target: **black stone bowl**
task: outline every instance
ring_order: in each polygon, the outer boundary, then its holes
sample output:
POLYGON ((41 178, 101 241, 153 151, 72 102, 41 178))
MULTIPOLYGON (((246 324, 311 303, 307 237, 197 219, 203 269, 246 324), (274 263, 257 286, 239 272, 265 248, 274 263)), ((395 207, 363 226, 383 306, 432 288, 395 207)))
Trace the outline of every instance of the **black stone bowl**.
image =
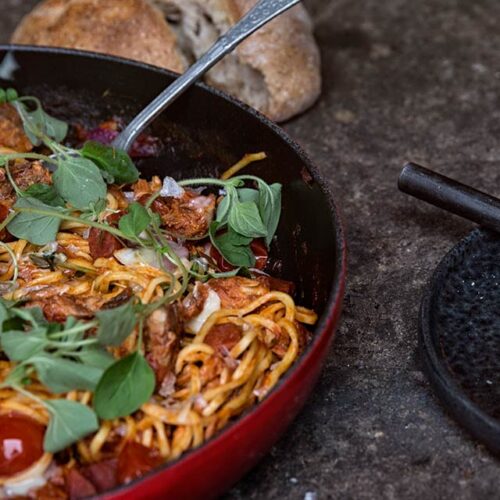
POLYGON ((448 253, 438 266, 425 293, 420 312, 419 345, 424 363, 424 368, 437 394, 452 415, 475 437, 496 454, 500 454, 500 234, 477 228, 448 253))

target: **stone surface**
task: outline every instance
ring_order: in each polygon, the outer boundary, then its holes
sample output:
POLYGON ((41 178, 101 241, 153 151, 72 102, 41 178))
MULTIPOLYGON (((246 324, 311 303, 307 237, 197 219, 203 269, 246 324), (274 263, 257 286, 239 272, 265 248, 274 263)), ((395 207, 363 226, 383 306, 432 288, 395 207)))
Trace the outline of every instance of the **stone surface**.
MULTIPOLYGON (((329 181, 345 219, 350 249, 349 282, 342 325, 319 384, 305 409, 281 441, 261 464, 226 495, 225 499, 372 499, 498 498, 500 463, 448 418, 422 375, 416 353, 416 330, 419 301, 430 274, 444 253, 472 228, 471 224, 401 195, 395 186, 403 161, 410 159, 432 165, 435 169, 500 196, 500 61, 500 3, 496 0, 308 0, 324 60, 324 94, 314 109, 286 125, 286 129, 305 147, 329 181)), ((1 0, 0 39, 6 41, 16 19, 36 2, 32 0, 1 0)))

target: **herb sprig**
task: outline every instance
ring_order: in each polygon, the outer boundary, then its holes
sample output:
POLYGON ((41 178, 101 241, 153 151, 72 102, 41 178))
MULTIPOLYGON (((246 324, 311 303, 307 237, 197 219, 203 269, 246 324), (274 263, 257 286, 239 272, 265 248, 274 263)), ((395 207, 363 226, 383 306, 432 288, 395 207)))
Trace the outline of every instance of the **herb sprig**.
POLYGON ((204 178, 180 181, 178 184, 182 187, 187 186, 211 185, 223 188, 225 195, 218 207, 215 221, 210 225, 209 234, 212 243, 229 263, 237 267, 249 268, 255 264, 255 257, 250 247, 251 242, 256 238, 264 238, 268 247, 276 232, 281 214, 281 185, 277 183, 269 185, 260 178, 249 175, 242 175, 226 180, 219 180, 204 178), (247 181, 255 183, 258 189, 244 187, 247 181))
POLYGON ((114 309, 97 312, 95 321, 81 322, 69 317, 64 325, 47 322, 40 308, 23 308, 0 298, 0 345, 3 352, 16 366, 1 386, 11 387, 26 396, 35 399, 47 409, 52 417, 50 424, 67 430, 59 432, 46 431, 44 448, 48 451, 58 451, 97 429, 98 417, 107 419, 122 417, 134 412, 152 396, 154 388, 154 373, 142 354, 142 325, 135 351, 126 358, 116 361, 106 348, 120 345, 128 338, 137 324, 141 325, 144 317, 142 307, 130 302, 114 309), (94 410, 77 403, 69 405, 62 400, 42 400, 28 391, 31 375, 35 375, 54 395, 76 390, 89 390, 94 392, 94 410), (135 363, 128 364, 125 359, 133 359, 135 363), (96 335, 85 336, 94 330, 96 335), (95 425, 90 425, 90 414, 95 425))
MULTIPOLYGON (((101 200, 105 199, 107 190, 106 183, 134 183, 139 177, 139 172, 127 153, 116 148, 91 141, 86 142, 82 149, 73 149, 62 144, 68 132, 68 124, 46 113, 38 99, 30 96, 20 97, 14 89, 0 89, 0 103, 8 102, 16 109, 22 121, 25 133, 34 146, 43 145, 52 152, 51 156, 35 153, 17 153, 0 155, 0 166, 6 166, 11 161, 18 159, 42 160, 56 170, 53 175, 53 192, 51 198, 61 199, 71 207, 85 210, 92 204, 96 204, 101 200)), ((26 193, 20 193, 21 196, 28 196, 47 203, 47 192, 38 188, 26 193)))

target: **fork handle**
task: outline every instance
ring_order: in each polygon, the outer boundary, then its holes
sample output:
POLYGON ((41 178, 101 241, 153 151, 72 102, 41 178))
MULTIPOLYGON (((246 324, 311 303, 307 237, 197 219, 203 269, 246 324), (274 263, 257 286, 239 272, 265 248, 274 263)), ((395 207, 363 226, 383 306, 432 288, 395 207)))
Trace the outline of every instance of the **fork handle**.
POLYGON ((234 50, 242 41, 273 19, 300 2, 300 0, 262 0, 252 9, 233 27, 214 44, 207 52, 170 86, 159 95, 145 108, 139 113, 113 142, 115 147, 128 151, 138 136, 162 111, 179 97, 203 75, 226 55, 234 50))

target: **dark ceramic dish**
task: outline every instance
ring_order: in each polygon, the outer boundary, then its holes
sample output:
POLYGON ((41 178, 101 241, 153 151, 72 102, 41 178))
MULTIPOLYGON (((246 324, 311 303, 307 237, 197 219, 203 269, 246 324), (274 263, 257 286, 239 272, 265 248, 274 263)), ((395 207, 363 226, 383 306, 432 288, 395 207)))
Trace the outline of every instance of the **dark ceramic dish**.
POLYGON ((476 229, 449 252, 439 265, 424 296, 420 316, 420 346, 426 372, 438 395, 453 416, 477 438, 496 453, 500 453, 500 260, 500 235, 486 230, 476 229))
MULTIPOLYGON (((334 329, 339 318, 345 280, 345 249, 342 231, 334 203, 324 183, 303 151, 280 129, 251 109, 203 85, 197 85, 157 119, 150 133, 164 140, 163 156, 153 161, 144 161, 139 166, 145 176, 156 174, 178 177, 216 176, 248 152, 266 151, 268 159, 251 167, 248 171, 270 182, 280 182, 284 185, 283 216, 272 252, 274 274, 294 281, 298 286, 297 301, 316 310, 320 318, 314 332, 314 338, 306 351, 267 398, 207 443, 135 482, 105 494, 105 498, 212 498, 225 491, 262 457, 283 432, 304 404, 316 380, 334 334, 334 329)), ((51 113, 69 121, 92 125, 116 115, 129 119, 173 80, 176 75, 145 65, 88 53, 40 48, 0 47, 0 62, 10 50, 19 67, 10 82, 0 81, 0 85, 15 86, 21 93, 37 95, 51 113)))

